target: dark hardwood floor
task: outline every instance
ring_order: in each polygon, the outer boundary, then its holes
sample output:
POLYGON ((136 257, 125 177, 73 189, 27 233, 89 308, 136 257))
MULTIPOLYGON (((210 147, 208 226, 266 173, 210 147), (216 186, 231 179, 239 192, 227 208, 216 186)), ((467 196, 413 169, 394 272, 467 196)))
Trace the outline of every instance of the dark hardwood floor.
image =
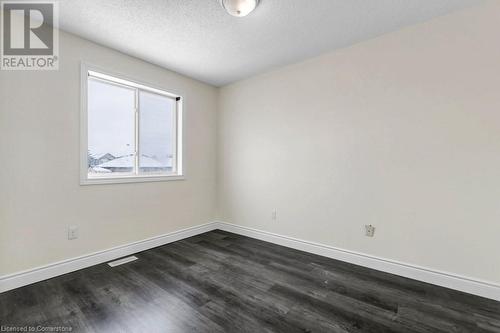
POLYGON ((500 303, 490 300, 411 280, 221 231, 214 231, 137 254, 138 260, 115 268, 102 264, 5 293, 0 294, 0 325, 6 327, 13 326, 72 327, 75 332, 327 332, 500 332, 500 303))

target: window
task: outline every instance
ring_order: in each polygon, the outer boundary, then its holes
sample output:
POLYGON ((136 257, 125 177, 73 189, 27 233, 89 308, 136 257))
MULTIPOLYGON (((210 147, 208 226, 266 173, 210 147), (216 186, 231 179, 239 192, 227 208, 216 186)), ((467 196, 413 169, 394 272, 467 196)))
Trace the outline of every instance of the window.
POLYGON ((182 178, 182 144, 181 139, 182 101, 180 97, 165 91, 89 69, 82 65, 82 96, 83 100, 82 115, 82 184, 168 180, 182 178))

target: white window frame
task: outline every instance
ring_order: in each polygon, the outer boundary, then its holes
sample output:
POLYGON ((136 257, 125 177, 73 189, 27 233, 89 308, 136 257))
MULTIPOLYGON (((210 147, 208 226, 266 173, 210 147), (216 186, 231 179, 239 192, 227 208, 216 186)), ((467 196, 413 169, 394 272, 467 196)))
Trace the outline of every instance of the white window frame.
POLYGON ((128 78, 122 74, 112 73, 95 66, 82 62, 81 67, 81 101, 80 124, 80 185, 150 182, 180 180, 185 180, 185 175, 183 161, 183 157, 184 153, 183 148, 183 105, 184 99, 180 95, 168 92, 164 89, 158 88, 153 85, 139 82, 138 80, 128 78), (108 176, 108 175, 89 177, 88 170, 88 81, 90 76, 95 79, 100 79, 108 83, 124 86, 135 90, 135 107, 136 111, 135 116, 135 137, 136 157, 135 174, 131 175, 108 176), (138 174, 139 147, 138 143, 139 133, 138 116, 139 108, 138 103, 139 99, 138 92, 143 91, 165 96, 176 100, 176 107, 174 112, 175 122, 174 136, 176 137, 176 144, 175 151, 173 155, 173 167, 175 170, 172 174, 164 175, 156 175, 138 174))

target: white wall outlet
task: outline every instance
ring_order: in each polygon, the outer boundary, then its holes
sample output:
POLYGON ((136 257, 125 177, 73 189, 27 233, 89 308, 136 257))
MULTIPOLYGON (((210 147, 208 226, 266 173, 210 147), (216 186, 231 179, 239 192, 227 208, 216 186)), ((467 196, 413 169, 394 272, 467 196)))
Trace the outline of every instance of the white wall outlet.
POLYGON ((277 219, 277 209, 273 209, 271 213, 271 217, 273 221, 276 221, 277 219))
POLYGON ((78 238, 78 227, 76 226, 69 226, 68 229, 68 240, 73 240, 78 238))
POLYGON ((368 237, 374 237, 375 229, 376 228, 372 225, 365 225, 365 235, 368 237))

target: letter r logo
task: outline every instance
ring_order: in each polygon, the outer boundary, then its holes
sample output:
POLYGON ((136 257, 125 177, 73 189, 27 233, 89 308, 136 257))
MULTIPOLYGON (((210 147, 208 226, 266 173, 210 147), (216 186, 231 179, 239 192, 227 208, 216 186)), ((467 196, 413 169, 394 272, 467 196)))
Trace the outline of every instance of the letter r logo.
POLYGON ((28 2, 2 2, 2 32, 3 54, 15 56, 22 55, 54 55, 54 3, 28 2))

